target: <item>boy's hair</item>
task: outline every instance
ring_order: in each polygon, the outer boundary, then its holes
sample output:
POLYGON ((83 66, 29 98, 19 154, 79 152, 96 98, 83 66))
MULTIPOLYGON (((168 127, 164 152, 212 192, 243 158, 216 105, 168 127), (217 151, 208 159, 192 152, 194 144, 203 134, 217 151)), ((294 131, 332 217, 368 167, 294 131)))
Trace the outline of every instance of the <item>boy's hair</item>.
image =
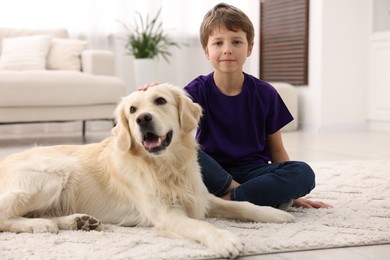
POLYGON ((209 36, 213 33, 216 28, 222 25, 226 26, 227 30, 236 31, 240 30, 240 29, 246 33, 248 44, 252 43, 254 39, 254 28, 252 23, 248 17, 244 12, 237 8, 231 5, 224 3, 218 3, 215 7, 208 11, 204 17, 200 27, 200 38, 201 44, 204 50, 206 50, 209 36))

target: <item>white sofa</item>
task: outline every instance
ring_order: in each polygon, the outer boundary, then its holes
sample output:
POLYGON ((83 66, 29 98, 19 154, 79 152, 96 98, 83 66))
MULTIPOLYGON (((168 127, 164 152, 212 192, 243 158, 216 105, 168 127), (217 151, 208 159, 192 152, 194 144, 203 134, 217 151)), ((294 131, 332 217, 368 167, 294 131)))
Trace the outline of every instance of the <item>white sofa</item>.
POLYGON ((284 132, 295 131, 298 129, 299 115, 299 107, 298 92, 296 88, 292 85, 288 83, 280 82, 270 82, 271 85, 275 87, 284 102, 288 108, 290 112, 294 118, 295 119, 280 130, 284 132))
POLYGON ((89 120, 113 120, 113 113, 122 96, 126 96, 126 86, 122 80, 114 76, 115 70, 114 55, 110 51, 96 50, 88 50, 84 41, 70 39, 67 30, 63 29, 43 30, 32 30, 0 28, 0 124, 44 122, 83 121, 83 135, 85 135, 85 122, 89 120), (34 53, 41 51, 25 50, 15 50, 18 46, 23 49, 23 44, 17 45, 25 40, 31 42, 27 48, 35 44, 34 39, 46 37, 50 38, 44 67, 29 66, 29 62, 41 64, 35 61, 34 53), (16 39, 16 43, 12 41, 16 39))

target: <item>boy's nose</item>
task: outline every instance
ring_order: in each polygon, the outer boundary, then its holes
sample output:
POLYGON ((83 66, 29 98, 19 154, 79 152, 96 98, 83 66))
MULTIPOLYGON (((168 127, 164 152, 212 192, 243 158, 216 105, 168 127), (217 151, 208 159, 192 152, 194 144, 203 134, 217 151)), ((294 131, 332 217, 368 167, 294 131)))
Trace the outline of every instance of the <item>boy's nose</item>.
POLYGON ((230 45, 226 45, 225 49, 224 50, 224 54, 231 54, 232 53, 232 49, 230 45))

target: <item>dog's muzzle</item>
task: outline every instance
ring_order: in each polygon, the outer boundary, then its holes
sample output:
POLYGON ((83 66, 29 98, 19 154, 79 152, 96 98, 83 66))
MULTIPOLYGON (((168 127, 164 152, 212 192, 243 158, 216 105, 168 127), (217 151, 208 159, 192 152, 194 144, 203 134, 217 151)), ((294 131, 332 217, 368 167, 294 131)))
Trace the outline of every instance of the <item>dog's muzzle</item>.
POLYGON ((143 113, 137 117, 136 121, 140 128, 143 138, 142 143, 145 149, 150 153, 157 154, 166 149, 170 144, 172 140, 173 132, 172 130, 165 134, 161 136, 156 134, 153 120, 153 116, 149 113, 143 113))
POLYGON ((151 132, 146 132, 143 136, 143 145, 146 150, 151 153, 155 153, 156 154, 164 150, 168 147, 171 142, 173 133, 174 132, 170 131, 165 135, 163 136, 159 136, 151 132))

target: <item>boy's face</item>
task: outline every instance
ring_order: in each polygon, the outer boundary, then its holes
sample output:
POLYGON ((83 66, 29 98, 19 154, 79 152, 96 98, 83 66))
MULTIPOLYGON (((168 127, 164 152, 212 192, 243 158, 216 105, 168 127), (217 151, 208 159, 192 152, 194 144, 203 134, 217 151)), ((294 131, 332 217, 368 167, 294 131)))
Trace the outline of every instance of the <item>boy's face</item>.
POLYGON ((209 36, 206 50, 205 51, 205 55, 215 69, 221 72, 228 73, 239 71, 241 72, 244 63, 247 57, 249 57, 252 51, 253 43, 249 45, 246 37, 246 33, 241 30, 236 31, 236 32, 228 30, 224 25, 222 25, 215 29, 213 33, 209 36))

